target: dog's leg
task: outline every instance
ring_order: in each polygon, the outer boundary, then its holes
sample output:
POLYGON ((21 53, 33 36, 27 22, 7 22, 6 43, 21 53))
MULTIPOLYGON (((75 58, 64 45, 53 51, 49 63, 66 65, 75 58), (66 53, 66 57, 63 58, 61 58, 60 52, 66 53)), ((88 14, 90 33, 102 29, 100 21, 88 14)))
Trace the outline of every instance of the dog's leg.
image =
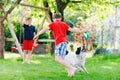
POLYGON ((79 70, 77 71, 81 71, 81 70, 78 65, 74 65, 74 67, 75 67, 79 70))
POLYGON ((78 67, 78 71, 83 72, 85 71, 80 67, 78 65, 77 69, 78 67))
POLYGON ((80 71, 81 73, 81 71, 84 72, 84 71, 81 66, 81 64, 77 64, 75 65, 79 72, 80 71))
POLYGON ((80 62, 78 65, 79 71, 84 71, 82 72, 88 73, 88 71, 86 69, 83 65, 84 64, 80 64, 80 62))
POLYGON ((88 73, 88 72, 84 66, 81 66, 81 67, 84 71, 84 72, 88 73))

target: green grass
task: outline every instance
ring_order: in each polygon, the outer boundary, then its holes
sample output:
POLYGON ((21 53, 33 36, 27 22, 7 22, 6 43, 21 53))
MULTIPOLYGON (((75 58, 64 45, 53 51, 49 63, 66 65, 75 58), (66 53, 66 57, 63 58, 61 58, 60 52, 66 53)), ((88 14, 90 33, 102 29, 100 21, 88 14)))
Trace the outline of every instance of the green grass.
POLYGON ((8 55, 7 53, 5 60, 1 59, 0 60, 0 80, 120 80, 120 54, 112 55, 99 55, 91 58, 87 58, 86 63, 86 67, 89 73, 87 74, 86 74, 82 72, 76 72, 75 76, 72 78, 67 77, 67 73, 66 72, 62 66, 58 64, 54 61, 54 57, 47 55, 32 55, 32 63, 30 64, 22 64, 21 65, 22 61, 18 54, 17 56, 15 53, 9 53, 8 55))

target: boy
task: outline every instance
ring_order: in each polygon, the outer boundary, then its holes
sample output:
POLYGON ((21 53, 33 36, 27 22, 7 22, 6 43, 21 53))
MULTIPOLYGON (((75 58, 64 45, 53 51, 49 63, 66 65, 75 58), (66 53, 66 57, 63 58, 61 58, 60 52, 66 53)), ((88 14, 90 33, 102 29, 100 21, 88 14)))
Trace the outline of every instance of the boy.
POLYGON ((35 28, 32 24, 31 26, 32 20, 31 18, 26 18, 26 23, 23 23, 23 18, 25 15, 24 13, 21 18, 20 24, 24 29, 24 34, 23 47, 23 53, 24 51, 23 59, 23 63, 25 63, 27 51, 28 53, 28 64, 30 64, 31 54, 32 54, 33 42, 34 44, 33 38, 35 34, 35 28))
POLYGON ((35 39, 41 34, 48 30, 51 30, 53 33, 55 41, 55 61, 56 61, 60 64, 64 66, 68 73, 69 78, 70 77, 74 76, 74 72, 75 73, 77 69, 72 67, 71 65, 66 62, 64 58, 66 53, 67 42, 66 35, 66 31, 68 30, 72 32, 76 32, 79 33, 81 32, 77 29, 73 29, 69 27, 66 23, 62 22, 61 21, 62 17, 60 13, 56 13, 55 15, 54 13, 53 19, 54 23, 53 21, 50 25, 49 23, 49 26, 44 28, 39 32, 38 33, 34 38, 35 39))

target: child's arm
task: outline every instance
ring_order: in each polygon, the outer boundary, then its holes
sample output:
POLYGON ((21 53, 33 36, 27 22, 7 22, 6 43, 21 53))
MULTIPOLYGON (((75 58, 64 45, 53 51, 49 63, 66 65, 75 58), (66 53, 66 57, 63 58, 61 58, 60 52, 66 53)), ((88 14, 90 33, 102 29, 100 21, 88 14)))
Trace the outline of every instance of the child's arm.
POLYGON ((23 26, 24 25, 23 18, 24 18, 26 14, 25 13, 21 13, 20 21, 20 25, 23 26))
POLYGON ((24 25, 23 20, 23 15, 20 19, 20 25, 23 26, 24 25))
POLYGON ((82 33, 87 31, 87 29, 82 29, 82 30, 74 28, 70 28, 70 26, 68 30, 72 32, 78 33, 82 33))
POLYGON ((42 29, 42 30, 37 33, 37 35, 35 35, 33 39, 35 40, 38 36, 42 34, 46 31, 49 30, 49 27, 46 27, 42 29))

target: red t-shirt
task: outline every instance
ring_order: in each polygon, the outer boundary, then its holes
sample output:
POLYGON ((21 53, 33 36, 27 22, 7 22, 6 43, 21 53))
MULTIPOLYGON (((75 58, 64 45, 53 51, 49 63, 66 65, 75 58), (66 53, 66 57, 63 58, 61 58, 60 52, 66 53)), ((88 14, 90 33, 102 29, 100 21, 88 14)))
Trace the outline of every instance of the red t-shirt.
POLYGON ((69 27, 66 23, 59 21, 61 20, 57 20, 55 21, 50 24, 49 25, 50 30, 52 31, 54 36, 55 42, 56 45, 62 42, 67 42, 66 35, 66 31, 67 31, 69 27))

